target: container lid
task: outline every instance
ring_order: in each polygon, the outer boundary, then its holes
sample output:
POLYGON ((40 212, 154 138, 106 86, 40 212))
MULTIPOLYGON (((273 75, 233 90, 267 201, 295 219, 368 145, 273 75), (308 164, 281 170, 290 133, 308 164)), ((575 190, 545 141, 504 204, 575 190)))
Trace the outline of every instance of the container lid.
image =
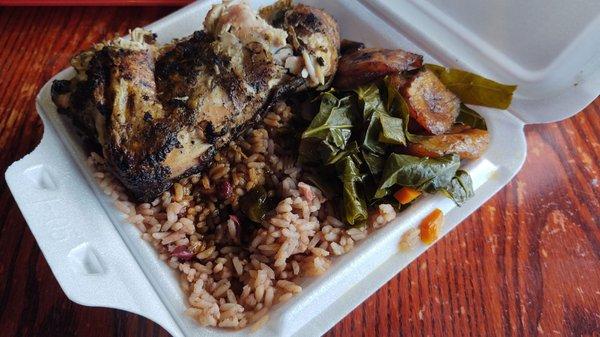
POLYGON ((358 0, 390 24, 398 28, 418 46, 445 65, 469 70, 507 84, 517 84, 518 88, 509 111, 526 123, 542 123, 560 120, 574 115, 586 106, 600 94, 600 1, 594 0, 565 1, 561 0, 457 0, 453 1, 435 0, 410 0, 396 1, 374 0, 358 0))

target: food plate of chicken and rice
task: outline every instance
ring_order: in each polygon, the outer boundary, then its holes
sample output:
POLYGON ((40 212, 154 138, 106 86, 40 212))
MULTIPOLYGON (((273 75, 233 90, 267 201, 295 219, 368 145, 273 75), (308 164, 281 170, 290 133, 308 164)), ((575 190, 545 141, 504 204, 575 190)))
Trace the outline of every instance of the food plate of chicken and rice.
POLYGON ((489 108, 504 110, 510 106, 515 87, 467 71, 434 63, 417 51, 343 36, 345 23, 319 7, 284 0, 258 8, 245 1, 225 1, 210 5, 201 25, 191 34, 166 41, 153 29, 132 28, 128 37, 102 41, 72 57, 69 75, 53 80, 50 91, 51 104, 86 157, 85 166, 97 190, 104 192, 111 208, 121 213, 118 225, 138 228, 138 240, 154 250, 153 258, 170 267, 183 295, 184 315, 199 325, 225 329, 259 328, 268 321, 272 310, 300 296, 307 279, 315 280, 342 267, 334 268, 341 256, 362 248, 360 244, 388 226, 399 226, 397 218, 424 205, 417 222, 404 229, 395 244, 400 251, 410 255, 412 249, 433 243, 444 230, 444 207, 460 207, 472 198, 483 181, 475 183, 471 173, 487 161, 481 159, 492 142, 487 121, 478 110, 489 108), (447 199, 442 207, 435 207, 434 200, 447 199))
MULTIPOLYGON (((286 301, 303 289, 293 281, 304 276, 317 276, 326 272, 334 257, 346 253, 373 230, 385 225, 423 194, 442 192, 461 206, 474 192, 469 174, 461 168, 461 160, 478 159, 490 143, 485 120, 465 103, 507 109, 515 88, 461 70, 423 63, 423 56, 399 49, 367 48, 362 41, 342 40, 336 20, 320 8, 282 1, 255 11, 244 1, 215 4, 205 17, 203 30, 162 45, 156 43, 154 33, 136 27, 129 39, 119 38, 97 44, 71 59, 77 75, 71 79, 54 81, 51 94, 59 112, 72 119, 92 146, 89 162, 101 187, 115 198, 115 206, 143 233, 141 237, 157 248, 159 258, 176 270, 189 300, 188 314, 203 325, 237 329, 266 320, 270 306, 286 301)), ((418 240, 431 244, 443 223, 443 213, 437 208, 407 235, 403 245, 406 250, 418 240)))

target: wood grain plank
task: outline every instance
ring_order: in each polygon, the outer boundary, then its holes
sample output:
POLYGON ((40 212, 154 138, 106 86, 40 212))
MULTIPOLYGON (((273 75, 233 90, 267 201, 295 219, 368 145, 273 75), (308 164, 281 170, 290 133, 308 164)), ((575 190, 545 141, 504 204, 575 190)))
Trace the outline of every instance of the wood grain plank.
MULTIPOLYGON (((526 127, 529 155, 521 172, 507 186, 448 235, 380 289, 328 332, 329 336, 600 336, 600 98, 579 114, 562 122, 526 127)), ((67 65, 72 54, 116 33, 124 34, 128 28, 147 24, 171 12, 176 8, 106 8, 50 7, 46 8, 0 8, 0 157, 0 171, 33 149, 41 138, 43 127, 34 107, 35 94, 44 82, 67 65)), ((117 310, 78 306, 67 299, 54 278, 14 201, 3 178, 0 184, 0 329, 2 336, 169 336, 161 327, 142 317, 117 310)))

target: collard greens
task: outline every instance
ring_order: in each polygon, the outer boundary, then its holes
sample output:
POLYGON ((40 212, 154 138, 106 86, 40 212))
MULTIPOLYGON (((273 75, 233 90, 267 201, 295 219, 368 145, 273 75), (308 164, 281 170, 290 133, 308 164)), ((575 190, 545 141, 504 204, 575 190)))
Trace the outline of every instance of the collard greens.
POLYGON ((363 176, 355 162, 350 156, 346 156, 337 163, 336 166, 342 185, 343 190, 342 197, 343 220, 348 224, 352 226, 361 226, 365 224, 368 216, 367 206, 365 201, 364 194, 361 190, 363 176))
POLYGON ((474 195, 471 176, 466 171, 462 170, 458 170, 448 186, 442 190, 449 197, 454 200, 456 204, 460 206, 463 204, 474 195))
POLYGON ((485 120, 475 111, 471 109, 467 106, 461 103, 459 114, 455 122, 470 126, 476 129, 487 130, 487 126, 485 120))
POLYGON ((302 138, 317 138, 330 141, 338 147, 344 147, 350 135, 350 131, 353 126, 353 118, 352 113, 351 98, 347 96, 339 100, 332 92, 327 92, 322 94, 322 100, 318 114, 314 117, 310 125, 302 134, 302 138))
POLYGON ((403 119, 401 118, 393 117, 385 113, 380 114, 381 131, 379 134, 379 141, 383 143, 399 145, 405 145, 406 143, 403 119))
POLYGON ((442 66, 431 64, 426 64, 425 67, 433 72, 442 82, 447 88, 460 98, 463 103, 502 109, 508 108, 511 102, 513 94, 517 87, 514 85, 505 85, 486 78, 463 70, 446 68, 442 66))
POLYGON ((376 198, 381 198, 386 196, 389 192, 390 187, 397 185, 411 187, 431 193, 442 189, 448 186, 460 166, 460 160, 458 155, 454 154, 448 155, 438 158, 419 157, 401 154, 392 153, 385 164, 382 176, 375 195, 376 198))
POLYGON ((385 154, 385 144, 379 143, 379 135, 382 130, 380 116, 385 113, 385 108, 379 93, 378 85, 372 84, 357 88, 353 91, 356 93, 359 106, 362 112, 361 114, 363 118, 362 126, 364 130, 361 144, 363 149, 369 152, 381 155, 385 154))
POLYGON ((269 196, 263 185, 252 189, 240 198, 239 204, 242 211, 250 220, 256 223, 260 223, 265 217, 268 212, 276 207, 277 202, 274 198, 269 196))
POLYGON ((311 163, 327 162, 345 148, 350 137, 354 121, 354 115, 352 103, 350 96, 345 96, 340 99, 331 92, 322 93, 319 111, 301 137, 302 138, 299 151, 299 161, 304 164, 311 163))
MULTIPOLYGON (((472 181, 468 173, 459 169, 461 160, 456 152, 438 158, 420 157, 403 154, 408 144, 425 143, 434 136, 419 134, 409 132, 410 113, 408 104, 400 92, 385 79, 347 92, 331 90, 321 94, 318 112, 301 136, 299 151, 299 160, 304 166, 304 179, 321 189, 328 198, 340 198, 341 219, 349 226, 363 226, 368 219, 368 206, 392 200, 392 187, 408 186, 430 193, 441 191, 460 206, 473 195, 472 181)), ((501 84, 467 72, 434 65, 427 65, 440 79, 443 83, 465 103, 505 109, 510 102, 515 87, 501 84)), ((462 103, 456 123, 476 129, 487 130, 485 120, 476 112, 462 103)))
POLYGON ((368 120, 375 111, 380 111, 383 107, 383 103, 381 99, 378 86, 375 84, 371 84, 356 88, 354 91, 356 93, 361 109, 363 113, 363 119, 368 120))

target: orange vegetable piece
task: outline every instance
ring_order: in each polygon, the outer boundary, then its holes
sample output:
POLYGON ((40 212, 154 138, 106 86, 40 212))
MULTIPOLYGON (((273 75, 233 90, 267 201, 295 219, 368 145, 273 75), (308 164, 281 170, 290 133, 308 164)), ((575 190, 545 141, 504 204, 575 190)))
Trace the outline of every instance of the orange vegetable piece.
POLYGON ((394 194, 394 198, 402 205, 410 203, 412 201, 422 194, 419 190, 409 187, 402 187, 394 194))
POLYGON ((438 238, 440 230, 443 224, 444 218, 443 212, 439 209, 436 209, 433 211, 423 219, 420 225, 420 238, 422 242, 426 244, 430 244, 434 242, 438 238))

